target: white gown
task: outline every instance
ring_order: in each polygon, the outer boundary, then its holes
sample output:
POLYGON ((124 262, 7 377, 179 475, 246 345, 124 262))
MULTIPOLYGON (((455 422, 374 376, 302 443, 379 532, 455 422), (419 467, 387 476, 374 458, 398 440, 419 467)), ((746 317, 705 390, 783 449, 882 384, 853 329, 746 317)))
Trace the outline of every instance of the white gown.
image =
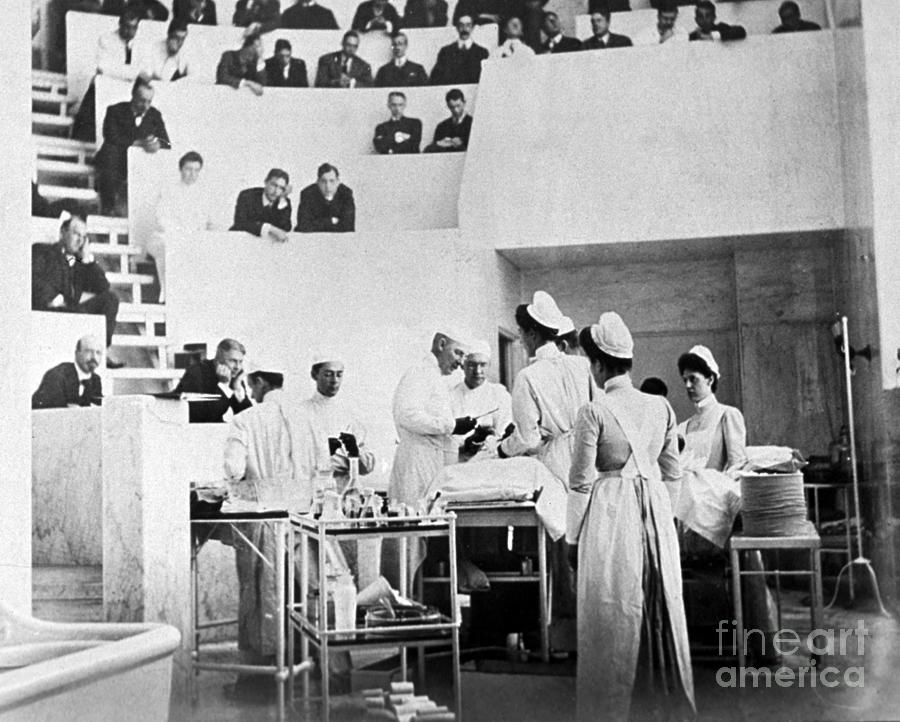
MULTIPOLYGON (((492 428, 492 436, 488 437, 483 448, 473 459, 496 458, 496 444, 512 420, 511 399, 509 392, 500 384, 486 381, 474 389, 470 389, 463 380, 450 390, 453 415, 458 418, 465 416, 477 417, 479 426, 492 428)), ((453 435, 454 443, 459 449, 464 443, 466 438, 474 432, 464 435, 453 435)))

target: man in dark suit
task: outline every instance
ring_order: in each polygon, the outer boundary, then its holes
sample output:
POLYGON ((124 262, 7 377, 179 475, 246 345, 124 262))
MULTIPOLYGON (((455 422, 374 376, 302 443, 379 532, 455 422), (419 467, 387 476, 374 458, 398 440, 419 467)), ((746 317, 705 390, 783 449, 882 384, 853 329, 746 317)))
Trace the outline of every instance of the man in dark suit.
POLYGON ((695 21, 698 27, 689 34, 689 41, 726 41, 737 40, 746 38, 746 29, 739 25, 730 25, 723 22, 716 22, 716 6, 709 0, 701 0, 695 6, 695 21))
POLYGON ((448 91, 445 97, 446 103, 451 114, 450 118, 440 122, 436 127, 432 144, 426 147, 425 152, 451 152, 466 151, 472 127, 472 117, 465 112, 465 97, 461 90, 455 88, 448 91))
POLYGON ((401 26, 401 19, 396 9, 386 0, 364 0, 357 8, 351 25, 352 29, 362 32, 366 32, 374 30, 380 30, 389 34, 397 32, 401 26))
POLYGON ((292 45, 287 39, 281 38, 275 42, 274 56, 265 60, 266 85, 274 87, 308 87, 308 80, 305 62, 301 59, 292 58, 292 45))
POLYGON ((157 0, 104 0, 101 7, 101 13, 109 15, 113 15, 120 16, 126 8, 131 9, 138 13, 141 19, 164 21, 168 20, 169 12, 165 5, 157 0))
POLYGON ((467 15, 461 15, 458 20, 456 27, 458 34, 458 40, 440 49, 435 66, 432 70, 430 81, 432 85, 465 84, 475 84, 479 81, 482 61, 488 58, 489 53, 487 49, 475 43, 472 38, 472 31, 474 26, 473 19, 467 15))
POLYGON ((455 25, 461 16, 466 15, 472 17, 475 25, 496 24, 502 28, 507 18, 510 17, 512 8, 507 0, 459 0, 453 12, 453 21, 455 25))
MULTIPOLYGON (((85 220, 78 216, 73 216, 62 222, 60 229, 60 240, 54 244, 33 244, 32 249, 32 306, 34 310, 78 313, 101 314, 106 317, 106 345, 111 344, 119 303, 118 297, 112 292, 104 272, 96 262, 90 252, 85 220)), ((107 361, 108 365, 116 368, 121 365, 107 361)))
POLYGON ((773 30, 775 34, 821 30, 821 26, 814 22, 802 19, 800 9, 798 4, 792 0, 786 0, 779 8, 778 13, 781 20, 781 24, 773 30))
POLYGON ((279 27, 281 14, 280 9, 280 0, 237 0, 232 20, 232 25, 240 27, 248 27, 254 24, 258 26, 257 30, 260 34, 268 32, 279 27))
POLYGON ((315 87, 339 88, 371 87, 373 83, 371 67, 368 63, 357 56, 360 39, 359 33, 354 30, 350 30, 344 34, 342 41, 342 50, 319 57, 315 87))
POLYGON ((339 27, 332 11, 325 7, 320 5, 314 0, 301 0, 282 13, 281 20, 281 28, 292 29, 318 29, 337 30, 339 27))
POLYGON ((32 409, 49 408, 84 407, 92 405, 100 405, 102 401, 102 386, 101 379, 95 372, 103 360, 104 347, 100 339, 90 336, 84 336, 77 342, 75 352, 75 362, 64 362, 48 370, 44 375, 38 388, 32 396, 32 409))
POLYGON ((245 87, 258 96, 262 95, 265 81, 264 73, 259 71, 257 67, 262 50, 261 38, 257 35, 252 34, 245 37, 240 51, 225 51, 220 58, 216 73, 216 84, 228 85, 236 89, 245 87))
POLYGON ((407 28, 434 27, 443 27, 447 25, 448 15, 448 6, 445 0, 407 0, 404 10, 403 25, 407 28))
POLYGON ((317 182, 308 186, 301 191, 298 212, 296 230, 300 232, 353 232, 355 228, 355 203, 352 190, 341 183, 338 169, 333 165, 326 163, 319 166, 317 173, 317 182))
POLYGON ((610 24, 611 12, 608 7, 598 6, 590 17, 593 35, 582 42, 582 49, 590 50, 625 47, 632 47, 632 40, 624 35, 615 34, 610 31, 610 24))
POLYGON ((582 49, 581 42, 574 38, 563 35, 560 22, 558 16, 555 12, 545 12, 542 26, 542 30, 546 38, 539 52, 542 54, 553 54, 577 51, 582 49))
POLYGON ((217 25, 216 6, 214 0, 174 0, 173 5, 173 17, 189 24, 217 25))
POLYGON ((381 154, 403 154, 418 153, 421 140, 422 128, 422 122, 418 119, 405 117, 406 98, 405 94, 399 91, 389 93, 387 104, 391 114, 391 119, 376 126, 373 142, 376 151, 381 154))
POLYGON ((98 187, 103 212, 109 215, 127 215, 127 150, 134 144, 149 153, 155 153, 161 148, 170 148, 170 143, 164 121, 159 111, 151 106, 154 91, 147 77, 139 76, 132 87, 132 100, 111 105, 107 109, 103 126, 103 143, 95 158, 98 187))
POLYGON ((235 415, 252 406, 246 383, 243 367, 243 362, 246 352, 244 346, 234 339, 225 338, 218 345, 214 359, 201 361, 187 368, 182 378, 175 389, 175 393, 199 393, 217 396, 217 400, 189 402, 189 423, 221 423, 230 408, 235 415))
POLYGON ((291 204, 289 196, 291 189, 288 173, 278 168, 273 168, 267 174, 264 186, 242 190, 239 194, 236 203, 232 231, 244 231, 262 237, 282 242, 286 241, 291 227, 291 204))
POLYGON ((408 45, 408 39, 405 33, 399 32, 392 39, 392 49, 393 59, 378 70, 375 80, 375 85, 379 87, 404 87, 428 85, 428 76, 423 66, 409 60, 406 56, 408 45))

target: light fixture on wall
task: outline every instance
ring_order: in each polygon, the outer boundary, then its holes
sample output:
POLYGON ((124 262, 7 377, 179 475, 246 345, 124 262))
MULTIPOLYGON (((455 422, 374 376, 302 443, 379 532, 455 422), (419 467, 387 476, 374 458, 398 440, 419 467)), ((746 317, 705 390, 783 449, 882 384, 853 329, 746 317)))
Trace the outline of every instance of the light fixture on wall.
POLYGON ((843 359, 847 426, 849 431, 851 472, 854 506, 854 521, 856 529, 857 556, 850 559, 841 569, 836 580, 833 597, 825 609, 831 608, 835 602, 839 591, 842 576, 846 570, 852 587, 852 567, 860 566, 866 569, 871 580, 876 600, 882 614, 889 616, 882 602, 877 578, 870 560, 864 555, 862 535, 862 526, 859 496, 859 482, 857 448, 855 432, 851 361, 854 355, 866 357, 871 362, 872 348, 867 345, 861 352, 854 352, 847 341, 849 337, 847 316, 842 316, 830 327, 838 350, 843 359))

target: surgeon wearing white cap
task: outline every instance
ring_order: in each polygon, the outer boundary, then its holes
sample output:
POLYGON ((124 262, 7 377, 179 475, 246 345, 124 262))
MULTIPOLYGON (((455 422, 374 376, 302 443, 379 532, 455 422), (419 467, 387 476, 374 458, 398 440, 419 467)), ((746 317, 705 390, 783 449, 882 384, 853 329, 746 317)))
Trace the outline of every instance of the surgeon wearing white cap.
MULTIPOLYGON (((594 397, 589 365, 561 352, 554 341, 565 318, 551 295, 543 291, 535 291, 531 304, 522 304, 517 307, 515 315, 520 341, 533 360, 516 375, 512 392, 512 410, 514 430, 498 447, 499 457, 526 455, 536 456, 564 486, 570 468, 574 426, 579 409, 594 397)), ((564 541, 559 540, 551 546, 553 628, 552 635, 557 640, 571 639, 574 635, 575 597, 574 574, 567 559, 564 541)), ((560 651, 567 651, 561 641, 554 646, 560 651)))
POLYGON ((320 352, 311 357, 310 374, 316 386, 312 396, 302 402, 291 418, 295 444, 294 457, 298 475, 308 478, 330 474, 335 480, 338 492, 343 492, 347 484, 349 472, 349 457, 358 457, 360 475, 368 474, 375 468, 376 460, 374 454, 366 448, 366 430, 355 408, 339 394, 344 379, 345 367, 341 356, 333 352, 320 352))
POLYGON ((674 411, 664 398, 642 393, 632 386, 633 339, 619 314, 606 312, 595 325, 582 329, 579 339, 597 384, 606 390, 595 402, 582 408, 578 417, 569 483, 566 538, 578 570, 578 649, 576 691, 576 709, 578 722, 599 719, 689 718, 695 715, 692 673, 683 599, 679 546, 666 482, 676 482, 681 478, 674 411))
MULTIPOLYGON (((255 482, 257 487, 270 483, 291 483, 294 478, 291 436, 286 417, 283 390, 283 372, 279 366, 258 362, 250 365, 250 372, 247 376, 251 391, 258 404, 235 415, 229 424, 224 453, 224 469, 226 478, 232 481, 246 480, 255 482)), ((236 538, 234 542, 239 583, 238 643, 242 661, 246 664, 267 664, 275 657, 277 635, 281 633, 274 624, 276 604, 273 566, 263 562, 252 547, 241 538, 236 538)), ((246 524, 240 530, 248 540, 271 561, 274 557, 275 543, 272 529, 267 524, 246 524)), ((235 690, 237 694, 251 694, 259 679, 252 676, 240 676, 235 690)))
POLYGON ((491 361, 491 349, 487 341, 473 341, 464 359, 463 366, 464 379, 450 390, 454 417, 470 416, 477 419, 477 427, 471 433, 454 436, 455 442, 459 449, 459 461, 467 461, 478 455, 480 459, 496 456, 496 446, 512 419, 510 394, 503 385, 487 380, 487 371, 491 361))

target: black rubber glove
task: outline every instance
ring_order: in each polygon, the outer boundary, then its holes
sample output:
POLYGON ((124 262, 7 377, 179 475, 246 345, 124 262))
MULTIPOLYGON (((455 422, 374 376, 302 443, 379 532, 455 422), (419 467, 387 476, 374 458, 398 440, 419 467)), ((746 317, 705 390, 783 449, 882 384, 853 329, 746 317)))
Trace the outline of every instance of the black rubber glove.
POLYGON ((354 435, 350 433, 342 432, 340 435, 340 440, 343 444, 349 458, 359 458, 359 447, 356 439, 354 435))
POLYGON ((501 436, 501 441, 502 441, 509 437, 513 433, 515 429, 515 424, 511 423, 505 429, 502 438, 501 436))
POLYGON ((471 436, 466 441, 470 440, 476 444, 483 444, 487 437, 493 433, 493 429, 491 427, 483 426, 477 426, 471 436))
POLYGON ((473 434, 466 439, 463 445, 464 452, 469 455, 473 456, 483 449, 483 441, 478 441, 475 435, 473 434))
POLYGON ((334 455, 342 446, 341 442, 338 438, 328 437, 329 450, 329 454, 334 455))
POLYGON ((578 566, 578 544, 567 544, 567 555, 568 561, 573 570, 577 570, 578 566))
POLYGON ((452 433, 456 435, 465 434, 476 428, 477 421, 474 417, 466 416, 455 419, 455 425, 452 433))

